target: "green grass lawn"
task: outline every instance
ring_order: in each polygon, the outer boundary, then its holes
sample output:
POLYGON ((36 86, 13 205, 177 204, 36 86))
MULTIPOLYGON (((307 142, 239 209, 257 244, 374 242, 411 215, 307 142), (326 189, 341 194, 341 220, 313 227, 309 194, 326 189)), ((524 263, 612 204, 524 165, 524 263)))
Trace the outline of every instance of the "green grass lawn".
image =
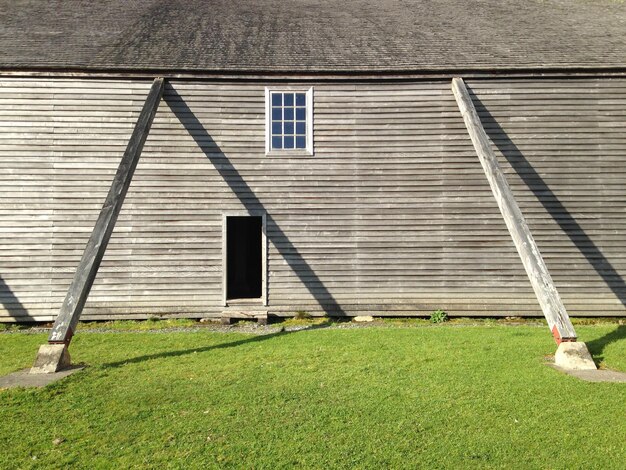
MULTIPOLYGON (((212 332, 176 333, 118 332, 113 334, 79 333, 70 347, 74 361, 87 363, 90 367, 44 389, 0 390, 0 468, 285 468, 289 467, 334 468, 626 468, 626 384, 587 383, 547 368, 544 356, 553 354, 556 348, 546 327, 485 325, 479 326, 436 325, 415 327, 329 328, 261 336, 212 332)), ((577 327, 581 340, 587 341, 596 359, 607 367, 626 371, 626 327, 607 324, 577 327)), ((46 335, 0 334, 0 375, 29 366, 46 335)))

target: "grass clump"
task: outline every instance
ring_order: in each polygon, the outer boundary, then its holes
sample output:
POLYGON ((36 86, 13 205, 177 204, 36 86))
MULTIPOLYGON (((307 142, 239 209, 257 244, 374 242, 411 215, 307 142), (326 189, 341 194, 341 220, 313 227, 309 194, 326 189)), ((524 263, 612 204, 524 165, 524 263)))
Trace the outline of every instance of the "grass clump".
POLYGON ((441 323, 445 322, 449 320, 448 316, 446 312, 440 309, 433 311, 430 317, 430 321, 433 323, 441 323))
POLYGON ((30 328, 32 324, 27 324, 7 323, 0 323, 0 332, 25 330, 30 328))
POLYGON ((573 325, 600 325, 611 324, 626 325, 626 318, 610 317, 570 317, 571 321, 573 325))
POLYGON ((326 316, 318 317, 314 317, 307 312, 303 311, 297 311, 293 317, 283 319, 281 323, 284 327, 293 326, 306 326, 327 325, 325 324, 331 325, 335 321, 326 316))
POLYGON ((191 319, 164 319, 156 317, 151 317, 146 320, 127 320, 83 322, 78 323, 78 330, 101 330, 124 331, 131 331, 154 330, 178 328, 186 328, 198 326, 198 321, 191 319))

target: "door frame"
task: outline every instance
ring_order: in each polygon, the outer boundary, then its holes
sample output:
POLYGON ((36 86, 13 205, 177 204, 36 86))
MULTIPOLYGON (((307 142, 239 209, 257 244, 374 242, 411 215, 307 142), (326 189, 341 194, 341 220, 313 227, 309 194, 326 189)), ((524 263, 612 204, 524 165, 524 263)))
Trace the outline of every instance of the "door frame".
MULTIPOLYGON (((267 306, 267 251, 267 233, 266 226, 267 222, 266 211, 260 210, 241 210, 237 211, 228 211, 222 213, 222 304, 224 307, 228 306, 227 293, 227 217, 261 217, 261 231, 261 258, 262 263, 261 284, 261 305, 267 306)), ((253 301, 257 299, 249 299, 253 301)))

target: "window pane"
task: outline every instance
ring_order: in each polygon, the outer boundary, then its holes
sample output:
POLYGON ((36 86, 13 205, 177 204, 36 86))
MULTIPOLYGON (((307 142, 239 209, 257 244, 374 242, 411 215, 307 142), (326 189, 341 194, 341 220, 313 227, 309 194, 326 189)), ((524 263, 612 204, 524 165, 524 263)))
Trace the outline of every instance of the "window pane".
MULTIPOLYGON (((270 150, 307 150, 307 145, 309 128, 307 106, 312 104, 308 102, 307 93, 299 91, 297 92, 269 91, 270 107, 270 116, 269 120, 270 130, 270 150)), ((293 152, 296 154, 303 152, 293 152)))

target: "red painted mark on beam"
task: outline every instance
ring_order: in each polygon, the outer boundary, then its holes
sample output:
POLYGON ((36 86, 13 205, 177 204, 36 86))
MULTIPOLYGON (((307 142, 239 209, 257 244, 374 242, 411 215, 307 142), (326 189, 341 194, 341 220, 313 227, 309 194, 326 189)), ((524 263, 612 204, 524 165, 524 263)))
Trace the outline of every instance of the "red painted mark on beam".
POLYGON ((564 338, 561 337, 556 325, 552 328, 552 334, 558 346, 559 344, 563 342, 576 342, 577 338, 576 337, 564 338))

